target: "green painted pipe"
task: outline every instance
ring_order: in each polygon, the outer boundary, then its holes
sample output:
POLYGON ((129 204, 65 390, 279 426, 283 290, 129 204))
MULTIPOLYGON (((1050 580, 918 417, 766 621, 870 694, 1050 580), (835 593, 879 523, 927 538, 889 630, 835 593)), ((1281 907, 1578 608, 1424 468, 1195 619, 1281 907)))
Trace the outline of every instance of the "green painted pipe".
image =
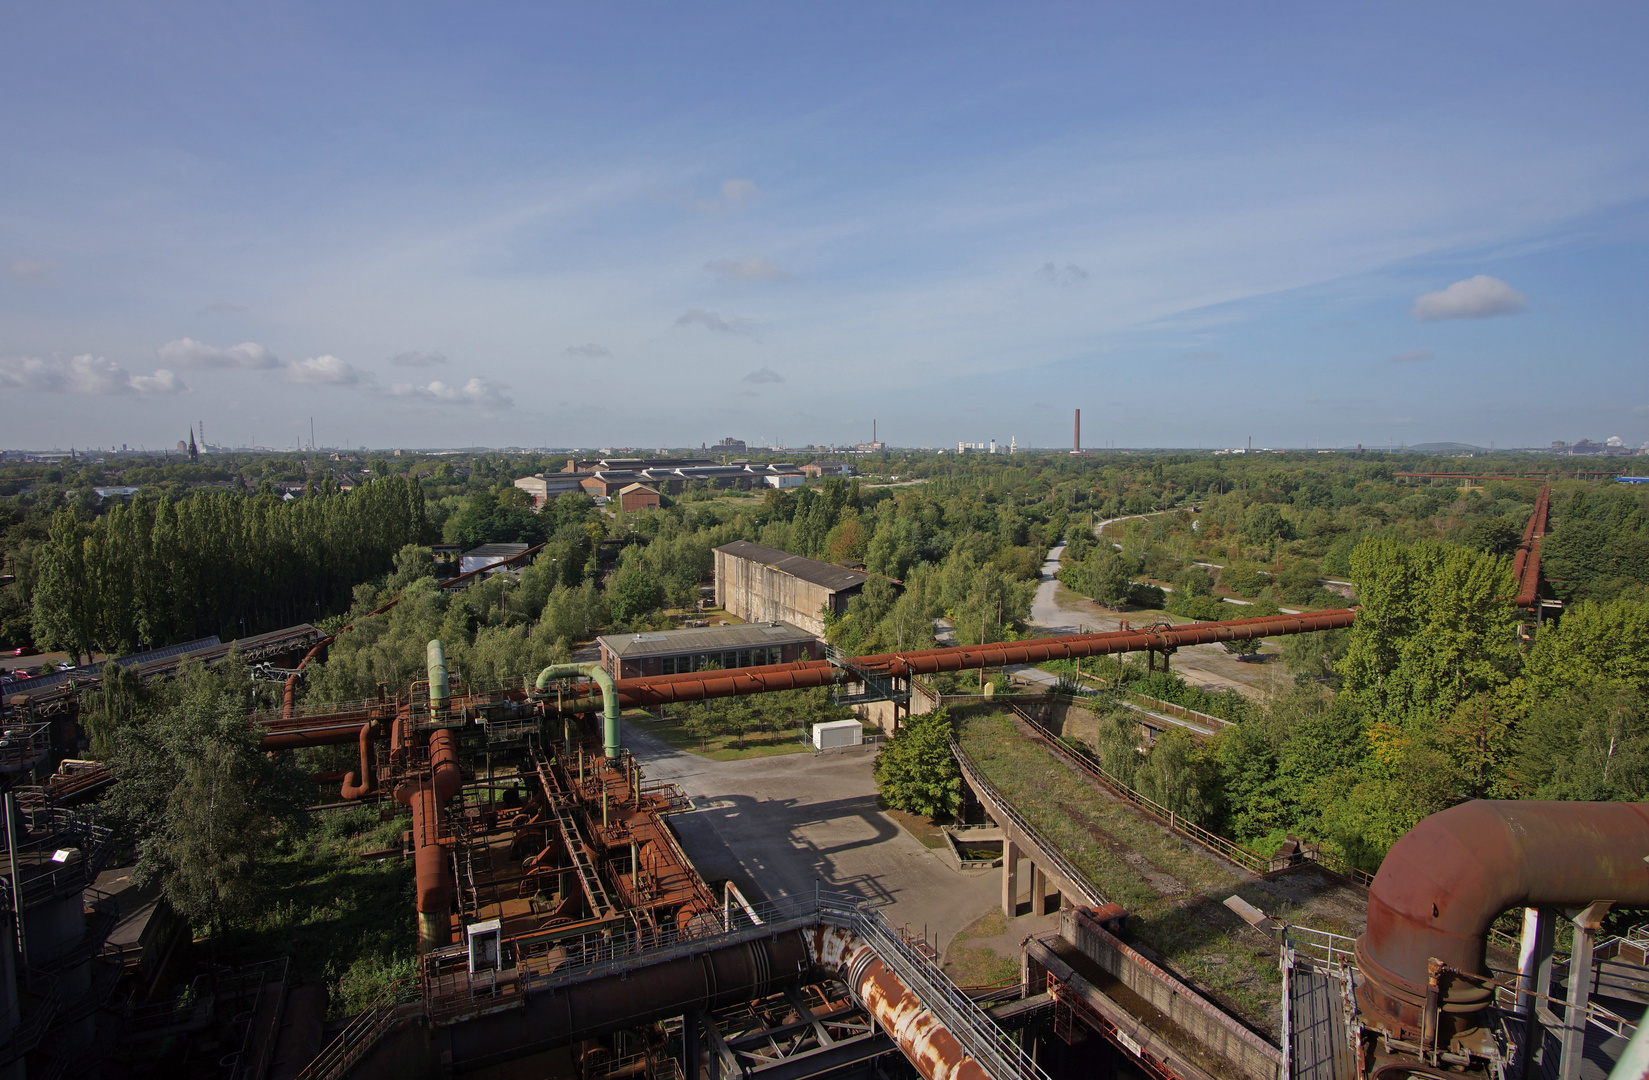
POLYGON ((594 680, 601 689, 603 702, 604 752, 608 759, 618 758, 620 752, 620 704, 613 678, 597 663, 576 664, 570 663, 548 666, 541 671, 536 680, 536 690, 545 692, 553 679, 584 675, 594 680))
POLYGON ((439 639, 433 639, 428 642, 426 649, 426 656, 430 706, 432 713, 447 706, 449 695, 448 673, 442 644, 439 639))

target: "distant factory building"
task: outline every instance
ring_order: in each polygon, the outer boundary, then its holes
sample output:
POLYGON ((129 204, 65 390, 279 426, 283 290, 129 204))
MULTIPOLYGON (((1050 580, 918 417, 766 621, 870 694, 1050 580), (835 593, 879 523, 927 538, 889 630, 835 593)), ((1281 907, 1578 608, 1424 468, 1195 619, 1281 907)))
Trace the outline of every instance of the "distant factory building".
POLYGON ((805 474, 799 471, 794 473, 771 474, 763 477, 769 487, 781 489, 804 486, 807 478, 805 474))
POLYGON ((631 512, 649 508, 658 508, 660 504, 660 497, 657 491, 640 483, 632 483, 620 489, 617 496, 621 511, 631 512))
POLYGON ((817 638, 797 626, 781 622, 628 634, 605 635, 598 638, 601 665, 616 679, 677 674, 714 668, 723 670, 795 662, 819 658, 824 654, 817 638))
POLYGON ((578 476, 561 473, 539 474, 520 478, 513 482, 515 487, 529 493, 535 507, 542 507, 550 499, 566 493, 582 491, 578 476))
POLYGON ((854 469, 852 464, 843 462, 817 462, 801 465, 801 472, 811 478, 818 478, 830 476, 841 476, 845 477, 854 475, 854 469))
POLYGON ((731 614, 753 622, 790 622, 820 637, 824 632, 823 609, 843 614, 851 597, 858 595, 868 577, 867 573, 745 541, 738 541, 714 549, 716 601, 731 614))
POLYGON ((507 561, 527 551, 529 546, 524 543, 496 543, 482 545, 463 553, 460 558, 460 574, 472 572, 507 561))

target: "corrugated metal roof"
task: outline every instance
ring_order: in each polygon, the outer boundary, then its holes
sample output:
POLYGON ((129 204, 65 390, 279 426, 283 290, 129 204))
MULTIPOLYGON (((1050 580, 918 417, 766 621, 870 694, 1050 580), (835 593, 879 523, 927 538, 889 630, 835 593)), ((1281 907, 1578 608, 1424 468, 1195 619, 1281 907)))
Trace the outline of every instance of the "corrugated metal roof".
POLYGON ((809 643, 817 640, 812 634, 792 624, 781 622, 662 631, 637 634, 601 636, 598 640, 606 651, 625 659, 653 656, 725 651, 799 643, 809 643))
POLYGON ((789 575, 821 586, 836 593, 862 584, 869 578, 867 573, 804 557, 747 541, 736 541, 713 550, 769 566, 789 575))
POLYGON ((528 550, 529 545, 524 543, 496 543, 481 545, 463 553, 463 558, 509 558, 523 553, 528 550))

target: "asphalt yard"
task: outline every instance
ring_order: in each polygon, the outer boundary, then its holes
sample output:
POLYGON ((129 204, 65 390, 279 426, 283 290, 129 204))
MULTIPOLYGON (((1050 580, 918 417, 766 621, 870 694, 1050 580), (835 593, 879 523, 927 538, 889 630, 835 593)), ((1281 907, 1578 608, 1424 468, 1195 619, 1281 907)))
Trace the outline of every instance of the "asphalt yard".
POLYGON ((675 781, 691 797, 694 809, 670 817, 686 851, 709 883, 732 880, 750 900, 811 893, 818 887, 853 892, 877 903, 890 923, 927 936, 942 952, 960 930, 1000 904, 1000 870, 961 870, 947 849, 927 847, 878 808, 872 769, 875 747, 717 762, 679 750, 645 732, 645 724, 624 723, 624 738, 650 779, 675 781))

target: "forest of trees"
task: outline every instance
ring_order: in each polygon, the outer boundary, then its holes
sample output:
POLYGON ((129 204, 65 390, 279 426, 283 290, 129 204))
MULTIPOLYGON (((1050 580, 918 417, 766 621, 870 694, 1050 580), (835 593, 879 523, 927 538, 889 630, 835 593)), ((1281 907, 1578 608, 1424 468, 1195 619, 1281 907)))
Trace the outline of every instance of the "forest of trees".
POLYGON ((349 493, 332 491, 286 502, 274 496, 200 492, 177 502, 139 497, 85 522, 71 509, 58 510, 35 556, 31 627, 34 639, 41 647, 89 656, 94 650, 114 654, 215 634, 228 640, 303 621, 318 621, 348 599, 357 583, 385 572, 398 549, 422 539, 426 529, 422 488, 399 477, 368 483, 349 493))

